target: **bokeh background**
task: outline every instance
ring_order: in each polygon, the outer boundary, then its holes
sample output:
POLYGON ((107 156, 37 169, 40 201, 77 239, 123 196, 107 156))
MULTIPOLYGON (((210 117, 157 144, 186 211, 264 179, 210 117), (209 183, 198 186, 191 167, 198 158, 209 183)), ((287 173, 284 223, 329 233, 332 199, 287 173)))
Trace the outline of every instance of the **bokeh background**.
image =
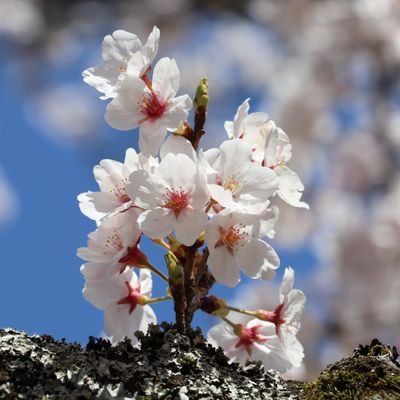
MULTIPOLYGON (((392 344, 400 344, 400 3, 396 0, 225 0, 149 0, 143 1, 101 0, 0 0, 0 327, 12 327, 85 344, 89 335, 101 335, 103 314, 81 298, 82 280, 75 248, 86 245, 86 235, 95 228, 92 222, 79 213, 76 194, 97 188, 91 170, 103 158, 123 160, 126 147, 137 146, 137 133, 114 132, 103 120, 105 102, 99 100, 97 91, 82 82, 81 70, 101 63, 101 43, 104 36, 119 28, 138 34, 144 41, 155 23, 161 30, 160 56, 175 57, 182 73, 180 93, 193 94, 197 81, 205 75, 209 78, 211 100, 203 148, 218 145, 225 137, 223 121, 232 120, 237 107, 245 98, 251 97, 251 111, 265 111, 289 134, 295 155, 289 166, 298 172, 306 187, 305 199, 310 205, 311 211, 287 207, 280 201, 281 213, 274 245, 284 266, 292 265, 296 272, 296 284, 308 297, 300 338, 305 347, 305 367, 296 373, 299 378, 312 378, 328 363, 375 337, 392 344)), ((265 307, 276 304, 277 289, 283 272, 282 268, 274 282, 256 283, 245 280, 235 289, 216 288, 218 293, 240 306, 265 307)), ((157 306, 158 319, 173 320, 171 304, 157 306)), ((217 321, 200 313, 194 322, 205 331, 217 321)), ((154 263, 162 263, 162 253, 145 243, 145 247, 154 263)), ((155 293, 163 293, 164 287, 156 281, 155 293)))

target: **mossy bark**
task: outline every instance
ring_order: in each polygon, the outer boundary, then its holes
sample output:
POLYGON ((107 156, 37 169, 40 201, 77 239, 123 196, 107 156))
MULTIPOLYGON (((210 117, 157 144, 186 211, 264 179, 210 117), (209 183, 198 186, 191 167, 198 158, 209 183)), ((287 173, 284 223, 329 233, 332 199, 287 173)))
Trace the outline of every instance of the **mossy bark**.
POLYGON ((350 356, 327 368, 316 382, 286 382, 276 373, 265 373, 260 363, 250 363, 244 369, 235 364, 229 364, 221 350, 216 350, 206 344, 199 331, 191 331, 186 335, 181 335, 172 326, 164 324, 160 327, 154 325, 148 335, 140 335, 142 350, 133 349, 128 339, 114 347, 106 340, 90 338, 88 345, 84 349, 79 345, 54 340, 49 336, 30 336, 12 329, 0 330, 0 399, 156 399, 184 400, 207 399, 290 399, 294 400, 325 399, 370 399, 379 400, 400 399, 400 367, 395 361, 395 351, 374 341, 371 346, 361 347, 350 356))

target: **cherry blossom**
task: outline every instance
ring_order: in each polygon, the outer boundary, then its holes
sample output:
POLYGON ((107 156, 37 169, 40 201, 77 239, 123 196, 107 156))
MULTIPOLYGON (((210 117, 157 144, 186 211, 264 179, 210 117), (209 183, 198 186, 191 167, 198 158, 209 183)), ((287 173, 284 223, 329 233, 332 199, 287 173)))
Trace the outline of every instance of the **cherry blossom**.
POLYGON ((245 325, 237 324, 233 327, 224 322, 214 326, 208 331, 208 341, 215 347, 221 347, 226 355, 230 360, 230 362, 237 362, 244 365, 248 360, 260 360, 266 370, 273 369, 280 372, 284 372, 291 368, 292 364, 288 359, 283 349, 280 341, 275 332, 275 325, 269 322, 253 319, 245 325))
POLYGON ((100 164, 95 166, 93 172, 101 192, 88 192, 78 195, 79 205, 83 214, 99 223, 101 219, 110 214, 110 213, 123 211, 132 206, 132 201, 126 191, 126 186, 129 182, 129 176, 134 170, 146 169, 150 170, 159 163, 153 158, 145 158, 141 153, 137 154, 134 149, 130 148, 126 151, 124 163, 107 159, 101 161, 100 164))
POLYGON ((265 150, 264 159, 262 164, 275 172, 277 176, 279 184, 277 194, 286 202, 294 207, 309 208, 307 203, 300 201, 304 187, 300 179, 297 174, 285 165, 290 159, 292 155, 289 139, 285 132, 274 124, 272 124, 269 128, 267 139, 265 143, 265 150))
POLYGON ((278 185, 278 181, 273 171, 263 167, 255 165, 251 159, 252 152, 250 146, 240 139, 233 139, 222 143, 220 147, 220 156, 214 162, 211 167, 215 169, 215 173, 209 173, 209 189, 213 199, 218 202, 221 206, 231 208, 237 208, 246 212, 259 212, 266 208, 268 202, 268 198, 276 192, 278 185))
POLYGON ((269 128, 273 122, 269 120, 268 114, 262 112, 248 113, 250 107, 249 102, 250 99, 246 99, 238 108, 233 121, 226 121, 224 126, 229 138, 231 139, 235 138, 243 140, 251 146, 252 152, 252 160, 260 163, 263 161, 265 144, 269 128))
POLYGON ((210 252, 208 260, 208 266, 217 281, 231 287, 237 285, 240 280, 240 269, 251 278, 263 278, 267 279, 273 276, 273 271, 279 267, 279 258, 271 246, 259 237, 264 236, 270 225, 266 230, 267 223, 276 219, 277 209, 266 210, 260 215, 245 214, 227 209, 217 214, 207 225, 205 238, 210 252))
POLYGON ((269 311, 261 310, 257 311, 257 317, 263 320, 271 322, 275 325, 276 333, 282 342, 285 351, 293 366, 299 367, 304 356, 302 345, 295 336, 298 332, 301 326, 300 318, 304 308, 306 299, 304 294, 301 290, 293 289, 294 279, 294 270, 290 267, 285 269, 283 279, 280 287, 279 294, 280 304, 276 307, 274 311, 269 311))
POLYGON ((124 212, 117 214, 103 221, 96 231, 89 234, 88 246, 78 249, 78 256, 90 262, 82 267, 81 271, 87 277, 92 279, 99 278, 105 275, 113 275, 124 269, 126 265, 133 266, 138 266, 145 265, 146 257, 141 251, 138 245, 142 232, 138 227, 136 223, 140 210, 136 208, 132 208, 124 212))
POLYGON ((114 98, 117 94, 117 89, 126 76, 128 69, 130 74, 134 73, 140 77, 148 70, 158 51, 158 45, 160 33, 158 28, 154 27, 145 44, 143 45, 138 37, 134 34, 121 30, 115 31, 112 35, 108 35, 104 38, 102 54, 104 62, 103 66, 87 68, 82 74, 85 82, 96 89, 104 95, 99 98, 103 99, 114 98))
POLYGON ((118 342, 125 336, 130 338, 135 346, 139 343, 134 334, 137 331, 146 332, 149 324, 157 322, 156 317, 152 309, 147 303, 151 295, 152 285, 151 272, 145 269, 141 269, 139 278, 128 266, 122 273, 97 280, 87 279, 83 292, 84 297, 96 307, 105 311, 104 318, 105 328, 104 328, 106 335, 110 337, 113 342, 118 342))
POLYGON ((177 239, 185 245, 192 245, 203 230, 207 221, 207 216, 204 209, 209 200, 209 195, 204 177, 192 160, 184 154, 176 154, 168 153, 161 161, 159 165, 151 175, 145 170, 133 172, 130 178, 132 183, 127 186, 127 190, 130 196, 136 198, 136 204, 146 210, 139 215, 138 222, 141 230, 152 239, 162 238, 175 231, 177 239))
POLYGON ((188 113, 192 106, 192 101, 188 95, 175 97, 179 87, 180 75, 175 59, 163 58, 155 65, 152 83, 146 82, 135 75, 128 74, 119 88, 116 96, 112 102, 108 104, 105 116, 106 121, 114 128, 123 131, 140 127, 139 147, 145 156, 157 154, 168 130, 172 131, 178 128, 182 121, 186 120, 188 113))
POLYGON ((144 46, 135 35, 118 30, 103 41, 103 66, 86 69, 84 80, 104 94, 103 99, 112 98, 106 109, 105 119, 111 127, 123 131, 139 128, 139 153, 132 149, 127 150, 124 162, 104 159, 93 170, 100 191, 83 193, 78 196, 81 211, 96 222, 98 228, 89 235, 87 247, 78 248, 78 255, 86 262, 80 267, 85 280, 84 295, 87 300, 105 312, 105 331, 114 343, 126 336, 138 344, 133 332, 137 330, 146 331, 149 324, 157 320, 148 304, 173 299, 177 330, 186 334, 196 309, 220 317, 224 322, 209 331, 209 341, 216 346, 221 345, 229 359, 243 364, 248 360, 261 360, 266 369, 273 368, 282 372, 300 364, 303 358, 303 347, 296 337, 305 300, 302 291, 293 289, 294 273, 292 268, 286 269, 280 291, 280 304, 272 311, 253 311, 231 306, 224 300, 209 293, 215 282, 232 287, 239 283, 241 271, 252 279, 271 279, 280 263, 278 255, 264 239, 274 237, 279 210, 272 202, 277 194, 288 203, 297 207, 308 207, 301 199, 303 187, 299 177, 284 164, 291 159, 291 147, 287 135, 263 112, 249 113, 249 98, 240 105, 233 120, 224 124, 229 138, 218 147, 205 150, 199 147, 205 128, 209 99, 207 78, 202 78, 194 93, 194 125, 186 119, 193 103, 188 95, 176 97, 180 83, 180 73, 175 60, 165 57, 158 61, 151 76, 151 64, 158 50, 159 31, 155 27, 144 46), (163 248, 167 274, 150 262, 138 245, 143 235, 163 248), (168 284, 166 297, 149 298, 152 284, 150 270, 168 284), (232 311, 256 318, 246 325, 234 323, 227 318, 232 311), (133 267, 140 268, 140 279, 133 271, 133 267))

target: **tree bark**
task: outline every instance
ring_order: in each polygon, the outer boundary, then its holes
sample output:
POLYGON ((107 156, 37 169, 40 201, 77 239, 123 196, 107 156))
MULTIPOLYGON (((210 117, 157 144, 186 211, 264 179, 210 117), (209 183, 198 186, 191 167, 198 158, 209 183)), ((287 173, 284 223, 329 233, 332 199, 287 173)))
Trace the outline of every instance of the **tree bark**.
POLYGON ((400 369, 395 360, 397 351, 374 340, 370 346, 361 346, 349 356, 325 369, 317 381, 311 382, 285 382, 278 373, 265 372, 259 363, 250 363, 244 368, 229 363, 221 350, 216 350, 207 344, 198 330, 193 330, 184 335, 168 324, 151 327, 149 335, 137 334, 142 343, 141 351, 133 348, 128 339, 112 347, 109 341, 91 337, 86 347, 55 340, 47 335, 30 335, 11 329, 0 329, 0 399, 144 399, 177 399, 181 400, 212 399, 279 399, 306 400, 353 399, 368 400, 373 399, 388 400, 400 398, 400 369))

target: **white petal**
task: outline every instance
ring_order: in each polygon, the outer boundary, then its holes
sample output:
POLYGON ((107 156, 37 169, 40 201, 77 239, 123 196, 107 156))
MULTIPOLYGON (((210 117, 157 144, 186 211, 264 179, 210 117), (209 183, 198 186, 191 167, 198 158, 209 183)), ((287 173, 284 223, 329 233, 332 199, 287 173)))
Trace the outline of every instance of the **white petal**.
POLYGON ((149 172, 145 170, 141 170, 135 171, 130 175, 130 183, 126 187, 127 193, 137 206, 141 207, 144 209, 150 209, 158 207, 164 203, 164 199, 163 197, 167 183, 157 174, 149 172))
POLYGON ((243 271, 251 278, 259 278, 261 275, 263 270, 268 268, 273 269, 277 269, 279 265, 279 259, 276 253, 270 245, 260 239, 253 239, 252 241, 240 243, 237 248, 237 261, 243 271))
POLYGON ((157 208, 157 209, 145 211, 139 216, 138 221, 140 227, 146 235, 152 239, 161 238, 166 236, 171 233, 174 227, 175 221, 175 216, 172 211, 164 208, 157 208))
POLYGON ((82 74, 84 82, 98 90, 100 92, 105 94, 99 98, 103 99, 112 98, 116 96, 115 88, 118 82, 119 72, 117 68, 112 68, 109 66, 101 66, 97 67, 92 67, 84 70, 82 74))
POLYGON ((230 123, 227 121, 224 126, 229 138, 239 138, 239 136, 244 132, 241 132, 242 124, 242 123, 244 119, 248 114, 249 109, 250 107, 249 102, 250 98, 247 98, 238 108, 234 117, 234 121, 230 123))
POLYGON ((278 195, 286 202, 290 205, 295 207, 304 208, 308 209, 309 207, 307 203, 300 201, 304 187, 300 179, 296 173, 288 168, 283 166, 278 168, 277 171, 279 182, 278 195))
POLYGON ((170 153, 162 159, 160 164, 159 171, 160 176, 167 182, 169 188, 174 189, 172 190, 188 189, 193 187, 195 183, 197 173, 197 169, 195 163, 188 157, 184 154, 174 154, 170 153))
POLYGON ((286 267, 284 273, 281 285, 280 284, 279 294, 280 302, 282 303, 285 301, 286 297, 293 288, 294 282, 294 270, 290 267, 286 267))
POLYGON ((232 140, 225 141, 220 145, 221 156, 221 160, 223 168, 222 174, 224 178, 232 176, 235 176, 244 172, 248 169, 251 163, 251 149, 249 145, 242 140, 238 139, 234 139, 232 140))
POLYGON ((104 38, 102 48, 103 46, 102 53, 104 61, 113 60, 119 62, 127 62, 132 55, 141 48, 141 43, 136 35, 123 30, 118 30, 113 32, 112 36, 108 35, 104 38))
POLYGON ((119 266, 113 266, 108 263, 101 263, 89 262, 82 265, 80 269, 81 272, 84 276, 86 280, 93 280, 106 279, 114 275, 119 272, 119 266))
POLYGON ((165 157, 168 153, 177 154, 184 154, 190 158, 194 162, 198 159, 192 145, 186 138, 176 135, 170 135, 166 140, 161 147, 160 151, 160 155, 161 159, 165 157))
POLYGON ((155 57, 158 51, 160 35, 160 31, 158 27, 154 26, 152 31, 149 36, 144 46, 143 45, 143 49, 149 61, 149 64, 151 64, 155 57))
POLYGON ((275 193, 278 187, 278 180, 276 177, 275 173, 268 168, 253 166, 255 167, 250 168, 241 175, 242 180, 243 178, 243 183, 238 192, 239 196, 250 195, 264 202, 271 196, 275 193))
POLYGON ((240 276, 239 269, 236 263, 234 258, 224 246, 214 248, 209 248, 210 254, 207 262, 209 269, 215 278, 217 282, 221 283, 227 286, 232 287, 236 286, 240 280, 240 276))
POLYGON ((202 210, 183 210, 176 220, 175 227, 176 238, 181 242, 187 246, 191 246, 196 240, 204 229, 207 222, 207 214, 202 210))
POLYGON ((166 57, 159 60, 154 68, 152 84, 153 90, 160 95, 160 97, 164 100, 172 99, 176 94, 179 88, 180 80, 180 75, 178 67, 175 60, 166 57))
POLYGON ((140 286, 140 293, 145 296, 151 296, 152 286, 152 278, 151 273, 149 270, 145 269, 141 269, 140 272, 139 278, 140 286))
POLYGON ((192 102, 191 98, 187 95, 182 95, 170 100, 168 103, 168 108, 166 113, 164 117, 165 123, 169 131, 173 131, 180 127, 181 123, 187 120, 188 114, 192 106, 192 102))
POLYGON ((232 208, 235 206, 235 202, 233 200, 232 192, 223 188, 222 186, 214 184, 209 184, 208 187, 211 197, 221 205, 224 207, 228 208, 232 208))
POLYGON ((150 156, 156 156, 158 153, 166 135, 167 131, 164 121, 161 119, 153 120, 148 120, 143 123, 140 128, 140 132, 139 145, 141 151, 146 157, 150 156))
POLYGON ((108 277, 108 278, 93 280, 87 280, 84 287, 83 292, 84 297, 97 308, 104 309, 110 305, 110 304, 115 303, 126 295, 127 290, 123 280, 116 277, 117 276, 108 277))

